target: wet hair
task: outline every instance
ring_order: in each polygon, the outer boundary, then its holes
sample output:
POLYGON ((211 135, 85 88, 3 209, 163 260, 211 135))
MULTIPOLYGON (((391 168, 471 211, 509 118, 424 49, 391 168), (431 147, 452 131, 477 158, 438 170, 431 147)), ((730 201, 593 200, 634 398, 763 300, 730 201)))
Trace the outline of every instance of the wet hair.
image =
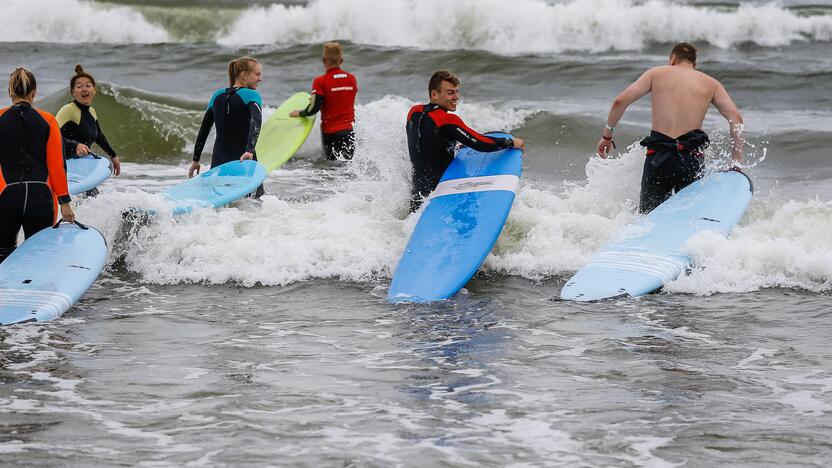
POLYGON ((434 73, 430 79, 428 87, 429 95, 430 96, 431 91, 435 91, 439 92, 441 89, 441 83, 445 81, 449 82, 455 86, 459 86, 460 80, 452 73, 446 70, 439 70, 434 73))
POLYGON ((243 74, 252 71, 259 62, 255 59, 249 56, 245 56, 231 61, 228 65, 229 86, 234 86, 237 78, 243 74))
POLYGON ((22 99, 27 97, 38 88, 34 74, 28 70, 22 67, 18 67, 10 74, 8 88, 9 96, 14 99, 22 99))
POLYGON ((72 91, 78 79, 85 78, 89 79, 94 87, 96 86, 96 82, 93 76, 88 73, 84 70, 83 65, 77 64, 74 69, 75 73, 72 77, 70 81, 70 91, 72 91))
POLYGON ((680 42, 675 45, 671 51, 671 56, 675 56, 678 60, 683 61, 687 61, 695 65, 697 58, 697 48, 693 44, 686 42, 680 42))
POLYGON ((342 45, 338 42, 328 42, 323 45, 323 51, 322 55, 323 59, 327 65, 331 66, 335 66, 340 65, 343 59, 343 49, 342 45))

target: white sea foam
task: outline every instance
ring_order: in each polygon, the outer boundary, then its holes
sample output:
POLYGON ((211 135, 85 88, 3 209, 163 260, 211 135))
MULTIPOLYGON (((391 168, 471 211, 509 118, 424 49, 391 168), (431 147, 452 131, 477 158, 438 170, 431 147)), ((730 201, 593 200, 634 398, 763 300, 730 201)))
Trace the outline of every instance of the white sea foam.
POLYGON ((137 11, 128 7, 102 5, 80 0, 3 0, 0 15, 0 42, 31 42, 76 43, 94 42, 103 43, 157 43, 170 41, 169 34, 161 27, 150 23, 137 11))
POLYGON ((801 16, 774 3, 763 5, 743 4, 735 10, 687 5, 664 0, 638 2, 631 0, 576 0, 555 4, 542 0, 514 0, 508 8, 503 0, 461 0, 454 2, 439 0, 408 1, 404 0, 314 0, 303 6, 275 4, 267 7, 253 7, 241 15, 217 41, 223 45, 317 43, 325 40, 342 39, 364 44, 432 49, 481 49, 503 54, 552 53, 571 50, 578 51, 635 50, 653 42, 671 42, 682 40, 705 42, 725 48, 748 42, 764 46, 780 46, 802 40, 827 41, 832 39, 832 15, 801 16))
MULTIPOLYGON (((184 282, 282 285, 312 279, 331 278, 351 282, 386 283, 418 218, 408 213, 410 167, 404 131, 404 117, 412 102, 394 95, 357 107, 357 150, 355 159, 334 179, 330 169, 293 171, 291 181, 280 172, 272 173, 266 185, 281 196, 266 195, 260 205, 249 200, 221 210, 206 210, 176 219, 169 216, 161 197, 135 189, 135 184, 150 192, 159 191, 159 185, 145 186, 144 178, 135 180, 133 188, 106 189, 99 197, 82 201, 77 211, 81 219, 103 230, 116 254, 124 255, 128 268, 150 282, 167 284, 184 282), (160 213, 149 225, 134 229, 126 239, 121 230, 121 211, 130 206, 156 209, 160 213), (287 187, 314 187, 317 195, 312 198, 293 190, 278 190, 287 187)), ((635 218, 644 150, 635 144, 619 158, 605 160, 590 158, 586 166, 587 181, 552 185, 522 181, 506 229, 483 265, 485 270, 537 279, 571 273, 590 261, 606 242, 635 218)), ((697 266, 692 275, 671 283, 667 289, 701 294, 784 286, 826 291, 832 281, 832 203, 818 200, 786 203, 754 199, 750 212, 730 238, 704 234, 689 242, 697 266)), ((460 106, 460 115, 475 128, 517 129, 529 117, 530 111, 467 102, 460 106)), ((165 168, 158 175, 176 183, 165 168)), ((141 166, 148 172, 158 166, 141 166)))
POLYGON ((687 244, 694 256, 696 267, 691 274, 671 283, 666 289, 670 291, 709 294, 719 292, 745 292, 767 287, 794 287, 817 291, 830 290, 832 284, 832 202, 816 200, 804 201, 791 201, 780 206, 772 206, 767 199, 753 202, 745 221, 727 238, 711 232, 702 233, 694 237, 687 244))

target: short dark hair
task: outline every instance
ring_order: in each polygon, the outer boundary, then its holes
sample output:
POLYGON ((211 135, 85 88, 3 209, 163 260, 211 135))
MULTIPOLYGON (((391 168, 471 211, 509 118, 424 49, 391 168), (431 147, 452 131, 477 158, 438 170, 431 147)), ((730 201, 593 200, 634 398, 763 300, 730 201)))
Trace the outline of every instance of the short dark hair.
POLYGON ((671 56, 675 56, 679 60, 687 61, 693 64, 696 64, 697 56, 697 48, 693 44, 686 42, 680 42, 675 45, 671 51, 671 56))
POLYGON ((434 73, 430 79, 428 88, 430 97, 431 91, 435 91, 439 92, 441 88, 441 83, 445 81, 449 82, 455 86, 459 86, 460 80, 452 73, 446 70, 439 70, 434 73))

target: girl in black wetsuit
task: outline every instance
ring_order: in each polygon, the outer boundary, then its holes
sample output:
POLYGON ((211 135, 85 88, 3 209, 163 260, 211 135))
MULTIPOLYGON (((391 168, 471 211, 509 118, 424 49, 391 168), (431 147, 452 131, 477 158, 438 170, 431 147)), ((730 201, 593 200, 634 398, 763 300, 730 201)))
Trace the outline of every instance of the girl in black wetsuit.
MULTIPOLYGON (((200 172, 200 158, 212 126, 216 126, 216 136, 212 155, 211 168, 235 160, 257 160, 255 150, 262 123, 262 98, 256 90, 262 75, 262 66, 252 57, 243 57, 229 63, 228 67, 229 87, 217 90, 211 98, 206 111, 195 143, 193 161, 188 173, 189 177, 200 172)), ((255 191, 255 197, 261 196, 264 192, 262 185, 255 191)))
POLYGON ((60 214, 65 221, 73 222, 75 217, 71 205, 64 165, 61 134, 54 116, 46 112, 36 109, 32 105, 36 92, 36 80, 31 72, 23 68, 18 68, 10 76, 8 91, 12 99, 12 106, 0 109, 0 183, 0 263, 16 248, 18 232, 23 228, 26 239, 56 222, 57 208, 60 203, 60 214))
POLYGON ((70 81, 70 91, 74 100, 60 109, 56 116, 64 141, 65 157, 70 158, 89 155, 90 147, 95 142, 112 159, 113 171, 116 176, 120 174, 120 161, 116 153, 107 140, 101 129, 95 109, 91 106, 96 93, 96 81, 80 64, 75 66, 75 74, 70 81))

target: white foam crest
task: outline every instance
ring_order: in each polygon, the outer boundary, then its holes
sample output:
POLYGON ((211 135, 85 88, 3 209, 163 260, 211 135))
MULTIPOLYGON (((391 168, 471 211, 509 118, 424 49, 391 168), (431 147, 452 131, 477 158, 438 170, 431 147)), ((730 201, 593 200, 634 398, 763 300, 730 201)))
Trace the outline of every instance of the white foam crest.
POLYGON ((634 143, 620 158, 610 159, 591 158, 586 165, 587 180, 585 185, 568 184, 559 194, 553 187, 525 186, 519 191, 505 229, 485 263, 486 269, 537 279, 567 271, 573 271, 588 263, 604 244, 634 219, 640 184, 641 170, 644 159, 642 148, 634 143))
POLYGON ((137 11, 131 8, 122 6, 107 6, 79 0, 3 0, 2 14, 0 14, 0 42, 103 43, 158 43, 171 41, 168 34, 162 27, 150 23, 137 11))
POLYGON ((812 291, 827 291, 832 289, 832 210, 832 202, 816 200, 806 201, 791 201, 778 207, 772 207, 769 200, 754 200, 745 220, 734 230, 729 238, 710 232, 700 233, 686 244, 693 254, 696 267, 691 274, 669 284, 665 290, 703 295, 730 292, 746 292, 772 287, 800 288, 812 291))
POLYGON ((747 42, 765 46, 781 46, 801 40, 828 41, 832 38, 832 15, 801 16, 774 3, 763 5, 742 4, 735 10, 682 4, 665 0, 638 2, 631 0, 576 0, 555 4, 542 0, 515 0, 509 9, 502 0, 461 0, 454 2, 439 0, 408 1, 404 0, 314 0, 303 6, 275 4, 267 7, 253 7, 242 14, 217 41, 224 45, 317 43, 335 38, 365 44, 433 49, 481 49, 503 54, 552 53, 567 51, 635 50, 656 42, 664 43, 685 40, 704 42, 726 49, 747 42))
MULTIPOLYGON (((81 201, 77 211, 79 219, 102 230, 111 246, 117 244, 115 255, 124 255, 128 268, 150 282, 166 284, 190 282, 280 285, 316 278, 336 278, 348 281, 367 282, 391 275, 416 219, 408 214, 411 167, 406 146, 405 117, 413 102, 400 97, 389 96, 357 108, 357 147, 355 160, 348 167, 348 176, 334 182, 328 181, 317 172, 300 173, 295 176, 308 178, 300 186, 331 183, 334 195, 314 202, 294 194, 289 201, 272 195, 264 196, 261 204, 248 200, 220 210, 202 210, 191 215, 173 218, 160 195, 145 194, 134 186, 127 190, 103 190, 98 197, 81 201), (158 214, 148 225, 135 228, 124 236, 120 213, 130 206, 155 210, 158 214)), ((509 130, 522 122, 531 112, 469 103, 460 105, 460 115, 474 127, 509 130)), ((272 182, 281 175, 277 171, 269 177, 272 182)), ((147 189, 159 190, 156 184, 147 189)))
MULTIPOLYGON (((418 217, 408 213, 411 168, 406 146, 405 115, 413 102, 401 97, 391 96, 357 107, 357 147, 355 159, 334 179, 328 170, 305 170, 291 173, 293 187, 323 187, 324 198, 308 198, 294 192, 283 198, 268 194, 260 205, 248 200, 220 210, 207 210, 174 219, 160 196, 144 193, 134 184, 104 190, 97 198, 80 201, 77 212, 81 220, 101 229, 118 256, 124 255, 128 268, 153 283, 199 282, 280 285, 317 278, 335 278, 346 281, 373 282, 389 278, 418 217), (130 205, 159 212, 154 222, 124 234, 120 213, 130 205)), ((634 144, 618 158, 604 160, 594 157, 587 159, 587 181, 556 186, 537 184, 523 179, 505 230, 484 265, 485 270, 537 279, 574 271, 588 263, 606 243, 635 219, 644 156, 642 147, 634 144)), ((832 203, 815 200, 775 205, 756 196, 746 217, 728 239, 717 235, 701 234, 688 243, 697 266, 693 273, 670 284, 667 290, 700 294, 751 290, 775 286, 804 288, 815 291, 831 289, 832 274, 832 203)), ((511 130, 524 122, 531 112, 467 102, 460 106, 460 115, 475 128, 511 130)), ((283 185, 288 174, 277 170, 266 184, 283 185)), ((157 192, 158 183, 143 188, 157 192)), ((165 174, 168 184, 177 182, 165 174)), ((719 150, 711 149, 717 159, 719 150)))

